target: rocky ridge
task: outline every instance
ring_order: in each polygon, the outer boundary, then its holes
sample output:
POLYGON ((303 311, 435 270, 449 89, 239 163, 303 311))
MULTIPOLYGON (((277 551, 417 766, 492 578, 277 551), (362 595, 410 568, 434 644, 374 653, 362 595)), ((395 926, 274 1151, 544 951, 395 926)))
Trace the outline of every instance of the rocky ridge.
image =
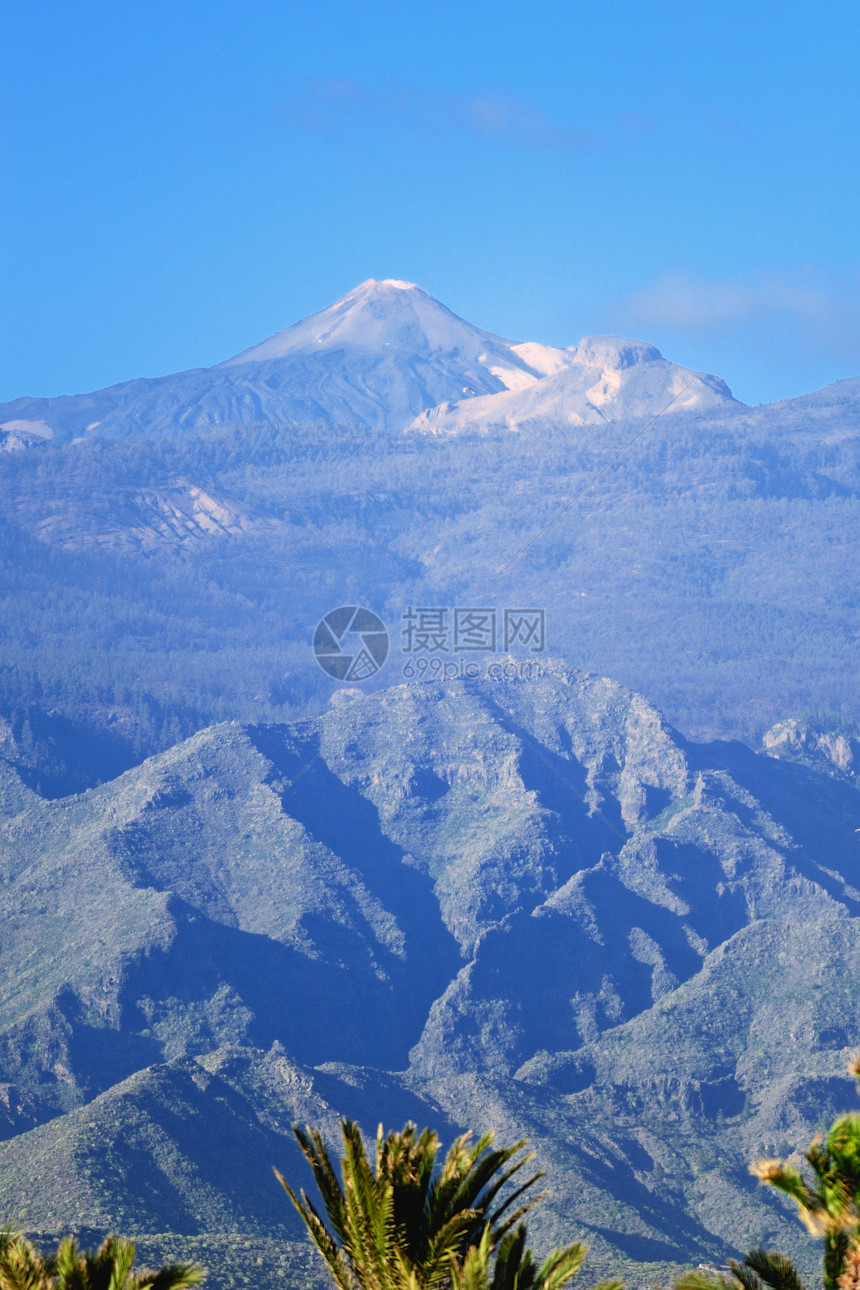
POLYGON ((159 1233, 181 1181, 180 1229, 200 1235, 232 1221, 256 1235, 292 1230, 264 1180, 269 1164, 290 1161, 289 1120, 304 1117, 332 1126, 338 1113, 357 1114, 366 1126, 418 1117, 452 1133, 462 1124, 533 1136, 555 1193, 540 1231, 547 1241, 572 1216, 602 1258, 676 1261, 766 1236, 803 1248, 781 1211, 744 1181, 744 1155, 790 1149, 848 1089, 839 1079, 859 1023, 854 987, 859 925, 856 787, 845 781, 731 745, 686 743, 645 700, 613 682, 555 663, 533 681, 403 685, 376 695, 346 694, 321 717, 286 726, 228 724, 211 728, 89 793, 48 803, 4 772, 2 901, 7 935, 0 949, 0 1058, 6 1143, 0 1150, 6 1212, 29 1211, 31 1226, 98 1226, 113 1212, 142 1232, 159 1233), (41 1202, 26 1182, 36 1169, 51 1181, 41 1202), (216 1139, 223 1148, 217 1164, 205 1144, 216 1139), (241 1177, 243 1204, 229 1200, 241 1177))

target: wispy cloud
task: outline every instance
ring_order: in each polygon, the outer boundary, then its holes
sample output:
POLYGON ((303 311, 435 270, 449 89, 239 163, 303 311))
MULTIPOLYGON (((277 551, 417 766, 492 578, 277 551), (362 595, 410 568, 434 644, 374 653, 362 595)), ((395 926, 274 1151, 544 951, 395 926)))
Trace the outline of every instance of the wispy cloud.
POLYGON ((328 78, 304 78, 278 112, 282 119, 319 133, 334 134, 351 124, 374 120, 393 129, 436 135, 455 132, 490 141, 524 148, 578 151, 593 147, 599 140, 592 132, 574 130, 548 117, 535 104, 502 87, 480 93, 457 94, 397 84, 381 88, 367 86, 351 80, 328 78))
POLYGON ((666 273, 620 302, 618 312, 626 324, 645 329, 658 327, 704 337, 716 337, 743 330, 776 328, 780 334, 793 333, 798 340, 841 359, 855 360, 860 371, 860 266, 850 266, 838 271, 820 265, 761 270, 747 278, 713 279, 690 273, 666 273))

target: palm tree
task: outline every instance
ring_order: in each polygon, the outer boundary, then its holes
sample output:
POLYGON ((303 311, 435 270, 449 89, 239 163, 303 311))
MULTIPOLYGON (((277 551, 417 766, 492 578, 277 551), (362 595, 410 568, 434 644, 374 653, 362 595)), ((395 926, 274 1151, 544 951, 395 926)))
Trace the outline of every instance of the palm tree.
MULTIPOLYGON (((303 1191, 297 1193, 277 1175, 302 1217, 339 1290, 424 1290, 461 1285, 463 1277, 487 1279, 490 1255, 498 1248, 496 1273, 509 1267, 513 1287, 531 1290, 532 1264, 520 1220, 545 1193, 523 1197, 543 1175, 539 1170, 522 1181, 515 1176, 534 1159, 523 1140, 506 1149, 492 1148, 493 1134, 486 1134, 472 1144, 469 1133, 457 1138, 437 1168, 440 1145, 437 1135, 427 1128, 419 1135, 414 1124, 384 1137, 381 1124, 377 1134, 375 1168, 371 1166, 358 1125, 345 1119, 341 1124, 344 1150, 339 1179, 319 1131, 294 1127, 295 1135, 315 1177, 328 1224, 303 1191)), ((544 1281, 534 1281, 534 1290, 555 1290, 577 1270, 572 1263, 580 1247, 568 1247, 557 1269, 567 1272, 561 1281, 550 1280, 551 1267, 539 1269, 544 1281)))
POLYGON ((776 1290, 806 1290, 804 1283, 790 1259, 781 1254, 753 1248, 742 1261, 729 1260, 730 1275, 709 1271, 692 1270, 684 1274, 674 1283, 673 1290, 713 1290, 718 1287, 722 1290, 776 1290))
MULTIPOLYGON (((494 1267, 490 1271, 490 1257, 493 1249, 489 1229, 485 1228, 480 1242, 470 1247, 462 1262, 452 1261, 452 1290, 561 1290, 578 1272, 588 1248, 582 1243, 575 1243, 556 1250, 539 1266, 534 1262, 531 1251, 526 1246, 527 1233, 525 1225, 521 1224, 513 1231, 509 1231, 498 1244, 494 1267)), ((622 1290, 622 1282, 613 1280, 600 1283, 593 1290, 622 1290)))
MULTIPOLYGON (((787 1194, 796 1202, 801 1220, 812 1235, 824 1239, 823 1276, 825 1290, 836 1290, 846 1270, 846 1261, 860 1241, 860 1115, 855 1113, 840 1117, 833 1123, 825 1139, 815 1138, 804 1156, 813 1173, 809 1180, 795 1167, 776 1160, 761 1160, 751 1168, 757 1176, 787 1194)), ((860 1074, 860 1066, 855 1062, 851 1068, 856 1077, 860 1074)))
POLYGON ((52 1290, 53 1260, 44 1260, 32 1244, 21 1234, 5 1229, 0 1232, 0 1290, 52 1290))
POLYGON ((135 1242, 110 1235, 95 1253, 81 1252, 71 1236, 62 1241, 55 1255, 44 1258, 23 1234, 6 1231, 0 1233, 0 1290, 184 1290, 199 1283, 205 1274, 192 1264, 172 1264, 153 1271, 131 1272, 135 1256, 135 1242))
MULTIPOLYGON (((797 1204, 800 1218, 810 1234, 823 1240, 823 1290, 860 1290, 860 1113, 841 1116, 834 1122, 825 1139, 819 1136, 814 1139, 804 1157, 811 1170, 811 1177, 806 1176, 795 1166, 774 1159, 763 1159, 750 1166, 754 1175, 791 1197, 797 1204)), ((765 1290, 805 1290, 802 1279, 791 1261, 781 1254, 754 1248, 742 1262, 730 1261, 731 1278, 700 1272, 688 1272, 676 1284, 675 1290, 714 1290, 716 1284, 726 1290, 765 1290)), ((860 1059, 858 1055, 848 1069, 860 1082, 860 1059)))

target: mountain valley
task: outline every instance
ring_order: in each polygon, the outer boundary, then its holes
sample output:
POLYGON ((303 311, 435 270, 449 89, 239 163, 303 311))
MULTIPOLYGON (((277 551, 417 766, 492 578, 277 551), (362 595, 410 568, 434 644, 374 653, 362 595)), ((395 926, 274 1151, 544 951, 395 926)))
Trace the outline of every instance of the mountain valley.
POLYGON ((0 631, 0 1187, 7 1219, 40 1233, 134 1231, 155 1259, 188 1251, 218 1267, 212 1286, 242 1283, 246 1252, 266 1265, 255 1284, 323 1284, 272 1166, 303 1181, 290 1123, 308 1121, 334 1136, 340 1115, 356 1116, 368 1133, 412 1119, 450 1138, 465 1128, 532 1139, 552 1193, 533 1230, 540 1247, 584 1236, 593 1272, 660 1284, 689 1262, 720 1261, 755 1242, 780 1247, 811 1268, 811 1247, 790 1212, 747 1173, 752 1158, 793 1153, 853 1097, 845 1071, 860 1034, 860 731, 858 727, 860 378, 776 405, 743 406, 719 377, 680 368, 643 341, 588 336, 568 349, 504 339, 469 324, 409 282, 369 280, 331 306, 217 366, 55 399, 19 398, 0 409, 0 549, 4 592, 0 631), (385 663, 361 685, 334 680, 313 654, 320 622, 340 606, 366 606, 388 630, 385 663), (547 639, 508 654, 499 635, 474 656, 445 635, 458 613, 503 616, 543 613, 547 639), (413 649, 408 624, 416 612, 437 615, 437 645, 413 649))
MULTIPOLYGON (((857 584, 854 551, 860 484, 857 381, 846 381, 791 402, 750 409, 736 402, 720 379, 679 369, 642 343, 591 338, 568 350, 502 340, 469 325, 410 284, 369 282, 320 313, 216 368, 57 400, 17 400, 0 411, 7 447, 0 475, 4 585, 0 695, 3 747, 31 785, 50 795, 90 786, 220 719, 281 722, 322 710, 332 690, 307 647, 320 618, 339 604, 364 603, 383 618, 393 641, 408 606, 530 605, 546 609, 549 650, 648 695, 674 724, 694 738, 739 737, 754 746, 779 720, 821 718, 835 727, 857 720, 857 584)), ((392 649, 386 669, 370 686, 396 684, 401 657, 392 649)))
POLYGON ((602 1260, 681 1263, 768 1234, 804 1257, 803 1241, 786 1214, 743 1173, 747 1156, 792 1150, 848 1093, 844 1069, 860 1022, 853 981, 860 966, 858 787, 853 775, 751 753, 740 744, 690 745, 643 700, 614 683, 554 663, 532 681, 407 685, 367 696, 346 692, 323 716, 288 726, 217 725, 83 796, 45 802, 6 770, 0 1025, 7 1144, 0 1148, 4 1211, 43 1231, 121 1223, 136 1231, 300 1236, 269 1169, 299 1166, 288 1128, 294 1117, 335 1129, 337 1114, 358 1115, 367 1130, 410 1117, 453 1129, 496 1127, 505 1138, 527 1131, 552 1179, 552 1198, 538 1232, 548 1242, 574 1221, 602 1260))

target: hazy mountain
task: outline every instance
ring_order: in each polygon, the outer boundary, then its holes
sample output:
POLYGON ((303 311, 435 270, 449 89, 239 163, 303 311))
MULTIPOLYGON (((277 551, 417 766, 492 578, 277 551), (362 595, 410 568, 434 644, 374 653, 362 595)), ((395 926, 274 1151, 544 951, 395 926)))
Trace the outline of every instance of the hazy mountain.
POLYGON ((746 1173, 751 1157, 792 1152, 851 1098, 844 1068, 859 1034, 857 533, 860 528, 860 385, 850 380, 786 403, 746 409, 718 378, 683 370, 642 342, 596 336, 567 349, 503 340, 462 321, 416 286, 390 280, 364 283, 339 302, 216 367, 55 400, 19 399, 0 410, 0 561, 4 590, 0 634, 0 1197, 10 1219, 47 1231, 125 1226, 146 1234, 154 1257, 202 1256, 217 1265, 216 1288, 256 1267, 309 1287, 316 1276, 270 1165, 299 1169, 288 1126, 295 1117, 334 1129, 345 1112, 369 1129, 414 1118, 451 1136, 466 1126, 532 1137, 553 1186, 538 1242, 588 1237, 601 1272, 662 1263, 633 1277, 665 1284, 675 1262, 718 1258, 758 1240, 809 1257, 803 1233, 746 1173), (409 607, 543 607, 552 664, 539 651, 521 681, 493 681, 481 657, 475 680, 434 683, 464 661, 451 643, 410 655, 402 627, 409 607), (369 606, 389 628, 389 657, 363 690, 344 690, 318 667, 311 648, 320 620, 339 605, 369 606), (741 735, 754 745, 684 739, 656 708, 691 736, 741 735))
POLYGON ((677 405, 687 408, 713 408, 732 401, 722 381, 690 373, 666 363, 652 347, 608 338, 585 340, 569 351, 530 342, 516 344, 470 325, 412 283, 369 280, 332 305, 213 368, 181 372, 169 377, 130 381, 90 394, 48 399, 21 398, 0 407, 0 428, 10 449, 48 440, 68 440, 95 434, 131 438, 170 434, 205 423, 189 403, 213 424, 225 427, 265 421, 285 426, 314 422, 402 430, 419 414, 445 404, 431 421, 433 429, 449 428, 460 416, 466 425, 526 420, 536 412, 576 423, 639 415, 643 409, 655 411, 692 379, 677 405), (524 398, 524 393, 546 383, 545 399, 524 398), (498 407, 486 399, 504 394, 498 407))
POLYGON ((264 421, 285 425, 318 421, 400 429, 422 410, 463 393, 464 386, 481 395, 533 382, 569 359, 566 352, 539 345, 516 345, 469 325, 415 285, 392 280, 368 281, 331 306, 212 369, 196 369, 161 378, 129 381, 91 394, 48 399, 22 398, 0 407, 0 427, 20 444, 25 436, 66 440, 94 433, 125 438, 169 434, 203 424, 183 400, 184 395, 208 419, 223 426, 264 421))
POLYGON ((54 794, 94 783, 218 719, 281 720, 315 709, 330 692, 308 649, 319 619, 338 604, 369 601, 395 634, 407 605, 530 604, 546 607, 553 650, 641 690, 690 735, 739 735, 755 744, 774 723, 825 712, 831 727, 855 721, 858 702, 856 541, 860 484, 857 381, 845 381, 801 399, 751 410, 733 401, 722 381, 672 365, 645 343, 598 337, 567 350, 502 340, 463 321, 415 286, 389 281, 366 283, 332 306, 213 369, 55 400, 18 400, 0 413, 9 452, 0 457, 0 550, 5 586, 0 681, 0 742, 35 784, 54 794), (219 432, 207 428, 170 385, 200 405, 219 432))
POLYGON ((435 362, 443 379, 470 374, 484 382, 491 375, 496 389, 527 385, 570 361, 567 351, 532 343, 517 345, 467 323, 414 284, 391 280, 365 282, 332 305, 219 365, 229 367, 324 354, 328 359, 364 355, 365 363, 389 358, 396 364, 405 353, 419 362, 435 362), (395 355, 384 355, 384 349, 395 349, 395 355))
POLYGON ((337 1113, 357 1114, 368 1130, 412 1116, 453 1133, 457 1126, 496 1127, 506 1139, 530 1132, 550 1173, 554 1197, 540 1230, 542 1240, 583 1230, 603 1258, 682 1261, 774 1235, 803 1253, 803 1240, 743 1172, 749 1155, 793 1149, 850 1089, 840 1078, 859 1026, 860 891, 856 890, 858 795, 856 782, 730 745, 690 745, 644 700, 614 683, 555 664, 532 681, 407 685, 368 696, 348 692, 321 717, 291 725, 218 725, 81 796, 46 803, 5 771, 0 969, 0 1067, 8 1144, 0 1150, 3 1209, 41 1230, 126 1224, 145 1232, 296 1234, 268 1168, 275 1162, 297 1168, 288 1133, 292 1117, 334 1126, 337 1113))
POLYGON ((713 413, 743 407, 734 401, 727 385, 717 377, 695 373, 666 361, 655 347, 612 337, 585 338, 569 352, 569 361, 541 382, 501 393, 447 402, 422 413, 411 425, 409 430, 434 434, 455 434, 493 429, 526 430, 542 425, 561 426, 601 425, 614 420, 631 421, 663 413, 713 413))

